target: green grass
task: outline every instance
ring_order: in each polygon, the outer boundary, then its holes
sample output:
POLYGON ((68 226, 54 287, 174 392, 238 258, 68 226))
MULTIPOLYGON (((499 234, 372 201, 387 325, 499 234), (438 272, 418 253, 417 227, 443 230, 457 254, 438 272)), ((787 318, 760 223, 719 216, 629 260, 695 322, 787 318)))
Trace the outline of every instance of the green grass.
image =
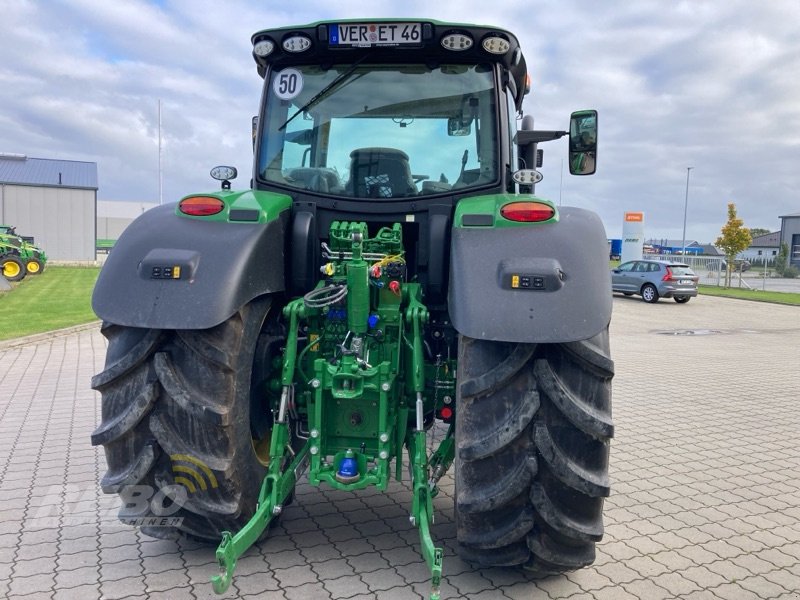
POLYGON ((0 340, 4 340, 53 330, 89 322, 97 319, 90 306, 91 294, 100 269, 95 267, 64 267, 48 265, 41 275, 27 276, 20 282, 12 283, 13 289, 0 294, 0 340))
POLYGON ((699 294, 706 295, 748 300, 800 306, 800 293, 780 292, 776 292, 744 289, 738 288, 725 288, 713 286, 699 285, 699 294))

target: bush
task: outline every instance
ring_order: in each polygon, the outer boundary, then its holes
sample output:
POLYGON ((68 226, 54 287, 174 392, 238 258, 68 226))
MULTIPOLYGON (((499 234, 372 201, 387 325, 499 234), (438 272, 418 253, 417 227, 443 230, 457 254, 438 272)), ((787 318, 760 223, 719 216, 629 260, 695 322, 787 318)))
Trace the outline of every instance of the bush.
POLYGON ((782 277, 792 279, 797 277, 800 275, 800 271, 797 267, 793 266, 788 266, 783 269, 782 277))
POLYGON ((783 276, 784 271, 788 265, 788 252, 789 250, 788 245, 785 241, 781 246, 778 255, 776 256, 774 264, 776 273, 780 276, 783 276))

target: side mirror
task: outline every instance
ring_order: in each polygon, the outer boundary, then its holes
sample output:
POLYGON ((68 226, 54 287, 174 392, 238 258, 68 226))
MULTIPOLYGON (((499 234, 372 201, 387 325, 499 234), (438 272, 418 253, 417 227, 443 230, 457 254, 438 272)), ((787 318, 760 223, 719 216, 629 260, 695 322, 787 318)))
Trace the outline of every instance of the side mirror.
POLYGON ((287 132, 285 135, 286 142, 295 143, 300 145, 311 146, 313 141, 314 133, 312 129, 308 129, 291 132, 287 132))
POLYGON ((569 141, 569 159, 570 173, 574 175, 592 175, 596 170, 598 125, 597 110, 585 110, 572 113, 570 122, 569 141))
POLYGON ((471 123, 469 120, 465 125, 461 119, 456 117, 457 118, 448 118, 448 136, 468 136, 471 132, 471 123))
POLYGON ((448 119, 448 135, 453 136, 465 136, 471 134, 471 123, 477 119, 479 108, 479 99, 473 96, 462 97, 459 116, 448 119))

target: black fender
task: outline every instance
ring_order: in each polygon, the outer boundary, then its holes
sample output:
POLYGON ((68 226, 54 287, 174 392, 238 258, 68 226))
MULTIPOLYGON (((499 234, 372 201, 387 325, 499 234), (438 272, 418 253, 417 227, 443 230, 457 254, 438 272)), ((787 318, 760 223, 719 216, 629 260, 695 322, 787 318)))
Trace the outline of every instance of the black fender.
POLYGON ((231 223, 226 221, 179 217, 175 214, 176 204, 171 203, 146 211, 127 227, 111 251, 97 281, 92 298, 92 308, 101 319, 120 325, 135 327, 174 329, 205 329, 220 324, 231 316, 243 305, 260 295, 284 291, 284 238, 289 215, 288 210, 266 223, 231 223))
POLYGON ((559 222, 512 227, 461 226, 452 228, 450 279, 448 302, 451 320, 457 332, 473 338, 520 343, 561 343, 589 339, 606 328, 611 319, 612 301, 607 238, 600 218, 593 212, 578 208, 559 208, 559 222))

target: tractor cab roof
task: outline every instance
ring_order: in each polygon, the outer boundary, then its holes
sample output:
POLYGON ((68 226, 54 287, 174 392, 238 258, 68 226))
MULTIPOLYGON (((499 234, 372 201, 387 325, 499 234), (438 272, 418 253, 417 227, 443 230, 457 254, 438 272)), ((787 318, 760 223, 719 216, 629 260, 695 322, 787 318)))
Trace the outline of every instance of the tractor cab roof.
POLYGON ((291 65, 317 63, 323 65, 365 62, 376 64, 387 63, 496 63, 502 65, 509 75, 509 79, 518 109, 529 88, 525 62, 517 38, 507 30, 490 26, 449 23, 429 20, 349 20, 320 22, 304 25, 262 30, 252 35, 253 53, 260 76, 264 78, 268 66, 286 67, 291 65))

